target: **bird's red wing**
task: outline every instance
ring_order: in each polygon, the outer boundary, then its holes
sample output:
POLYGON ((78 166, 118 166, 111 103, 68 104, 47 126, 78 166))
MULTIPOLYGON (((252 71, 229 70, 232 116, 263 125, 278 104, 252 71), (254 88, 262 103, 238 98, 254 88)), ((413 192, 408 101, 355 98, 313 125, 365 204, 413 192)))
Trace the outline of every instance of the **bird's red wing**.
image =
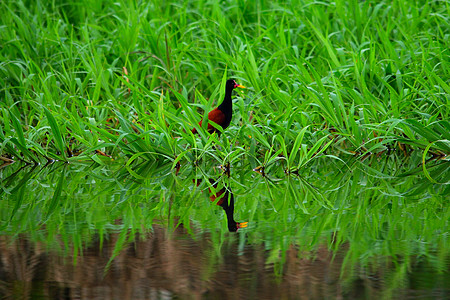
MULTIPOLYGON (((208 113, 208 118, 211 122, 212 121, 217 124, 222 126, 225 121, 226 118, 224 113, 220 110, 217 108, 208 113)), ((211 132, 215 130, 215 128, 210 124, 208 124, 208 131, 211 132)))
MULTIPOLYGON (((191 130, 193 134, 196 134, 197 133, 197 129, 195 127, 191 130)), ((202 124, 202 121, 202 120, 198 122, 200 123, 198 123, 201 128, 202 124)))
MULTIPOLYGON (((226 118, 224 113, 220 110, 217 108, 208 113, 208 119, 219 125, 221 125, 224 123, 225 119, 226 118)), ((208 126, 207 131, 211 133, 216 129, 209 123, 208 122, 208 126)), ((192 133, 196 134, 198 132, 197 131, 194 127, 192 130, 192 133)), ((203 121, 202 119, 199 123, 200 128, 202 125, 202 121, 203 121)))

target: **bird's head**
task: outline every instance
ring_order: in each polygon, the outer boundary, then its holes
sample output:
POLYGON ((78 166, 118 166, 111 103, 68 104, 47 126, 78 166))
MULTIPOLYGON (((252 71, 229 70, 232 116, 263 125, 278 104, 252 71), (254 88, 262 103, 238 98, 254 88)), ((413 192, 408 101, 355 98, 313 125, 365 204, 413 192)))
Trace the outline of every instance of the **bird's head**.
POLYGON ((233 79, 229 79, 228 81, 227 79, 226 85, 226 89, 228 90, 232 90, 236 88, 245 88, 244 86, 237 84, 235 80, 233 79))

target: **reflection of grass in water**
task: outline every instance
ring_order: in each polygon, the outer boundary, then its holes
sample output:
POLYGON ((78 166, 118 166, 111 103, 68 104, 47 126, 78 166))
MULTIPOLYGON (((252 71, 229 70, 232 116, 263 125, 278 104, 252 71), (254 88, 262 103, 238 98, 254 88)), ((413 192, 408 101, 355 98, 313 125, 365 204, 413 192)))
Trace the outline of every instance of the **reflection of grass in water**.
MULTIPOLYGON (((152 230, 153 224, 165 224, 169 229, 182 225, 195 237, 197 232, 209 232, 215 253, 220 253, 224 240, 228 238, 226 219, 222 210, 209 200, 208 178, 216 178, 233 191, 235 198, 235 219, 249 222, 249 228, 240 230, 237 234, 244 244, 260 245, 267 250, 267 263, 274 264, 276 272, 283 273, 287 250, 293 246, 301 253, 313 255, 321 244, 335 252, 345 249, 346 255, 342 265, 343 274, 353 277, 354 265, 379 268, 379 261, 388 258, 393 263, 408 266, 417 261, 427 261, 439 270, 445 270, 449 246, 445 238, 448 226, 449 211, 444 202, 446 185, 432 184, 424 175, 402 176, 420 169, 416 164, 421 159, 413 154, 410 161, 401 166, 397 166, 397 160, 375 158, 345 163, 335 159, 335 165, 329 165, 326 158, 318 159, 295 175, 285 175, 283 159, 274 163, 264 177, 255 172, 250 173, 245 169, 232 168, 230 178, 220 176, 221 169, 181 169, 177 177, 169 164, 148 163, 135 166, 134 171, 140 178, 133 177, 121 165, 100 166, 55 164, 31 170, 28 166, 15 172, 19 167, 15 164, 3 170, 1 213, 3 233, 9 235, 27 234, 37 241, 44 241, 51 247, 73 248, 78 253, 94 239, 100 238, 100 246, 111 233, 118 233, 113 258, 133 239, 135 233, 145 233, 152 230), (197 187, 192 181, 194 173, 204 179, 197 187)), ((439 181, 449 180, 446 163, 437 163, 428 170, 439 181)))

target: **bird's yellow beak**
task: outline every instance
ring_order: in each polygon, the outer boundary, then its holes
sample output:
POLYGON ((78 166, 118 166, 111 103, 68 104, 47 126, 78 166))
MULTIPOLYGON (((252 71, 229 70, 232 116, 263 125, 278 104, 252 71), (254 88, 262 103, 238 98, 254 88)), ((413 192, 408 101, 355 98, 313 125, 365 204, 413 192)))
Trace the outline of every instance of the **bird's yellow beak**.
POLYGON ((241 85, 238 84, 236 87, 237 88, 247 88, 245 86, 241 85))

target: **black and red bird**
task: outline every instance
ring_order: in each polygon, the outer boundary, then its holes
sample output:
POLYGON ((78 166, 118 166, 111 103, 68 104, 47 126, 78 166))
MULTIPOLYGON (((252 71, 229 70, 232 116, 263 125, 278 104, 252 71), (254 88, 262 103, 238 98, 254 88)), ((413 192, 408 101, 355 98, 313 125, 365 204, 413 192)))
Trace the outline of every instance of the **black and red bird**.
MULTIPOLYGON (((237 84, 235 80, 229 79, 226 83, 225 92, 225 96, 223 102, 215 109, 208 113, 208 120, 209 120, 221 126, 223 130, 227 128, 231 122, 232 116, 232 97, 231 99, 232 91, 236 88, 245 88, 244 86, 237 84)), ((218 130, 209 123, 207 129, 209 133, 217 132, 220 133, 218 130)), ((192 128, 192 133, 197 133, 196 128, 192 128)), ((203 119, 199 122, 200 128, 202 125, 203 119)))

